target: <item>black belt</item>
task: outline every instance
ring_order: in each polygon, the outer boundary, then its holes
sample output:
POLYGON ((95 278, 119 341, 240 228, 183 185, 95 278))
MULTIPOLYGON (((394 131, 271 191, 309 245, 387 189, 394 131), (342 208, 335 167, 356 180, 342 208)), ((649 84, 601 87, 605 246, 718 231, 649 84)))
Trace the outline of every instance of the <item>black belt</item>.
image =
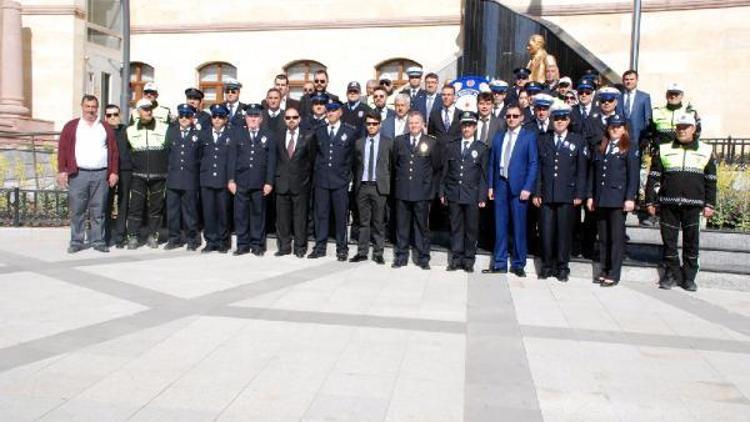
POLYGON ((377 182, 369 181, 364 181, 360 183, 363 185, 370 186, 377 186, 377 182))
POLYGON ((93 172, 107 170, 107 167, 90 169, 86 168, 80 168, 79 166, 78 170, 80 171, 93 172))

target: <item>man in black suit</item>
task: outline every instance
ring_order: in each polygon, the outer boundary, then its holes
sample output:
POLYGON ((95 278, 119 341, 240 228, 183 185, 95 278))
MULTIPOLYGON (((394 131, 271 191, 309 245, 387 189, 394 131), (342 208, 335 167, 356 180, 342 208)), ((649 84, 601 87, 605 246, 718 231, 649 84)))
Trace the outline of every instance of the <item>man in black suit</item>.
POLYGON ((326 70, 320 69, 315 72, 313 81, 314 87, 314 91, 311 93, 303 96, 300 101, 300 109, 304 117, 312 112, 312 97, 319 95, 325 95, 332 101, 339 101, 339 98, 335 95, 327 91, 329 78, 326 70))
POLYGON ((370 241, 371 227, 374 246, 372 260, 379 264, 385 264, 383 256, 385 236, 385 215, 387 198, 390 193, 393 145, 393 140, 380 134, 380 115, 371 111, 365 118, 366 135, 356 141, 354 156, 354 190, 357 208, 359 212, 358 252, 349 262, 359 262, 367 259, 370 241))
POLYGON ((494 80, 489 83, 493 98, 493 106, 492 115, 504 122, 504 117, 508 102, 506 101, 508 88, 508 83, 502 80, 494 80))
POLYGON ((283 111, 289 108, 294 108, 298 110, 300 106, 300 102, 294 99, 289 97, 289 83, 287 75, 283 74, 280 74, 275 76, 274 83, 274 87, 281 93, 280 107, 283 111))
POLYGON ((476 128, 476 138, 488 147, 492 145, 492 141, 496 133, 505 131, 505 123, 504 118, 495 117, 493 113, 494 102, 493 93, 487 92, 483 92, 478 95, 477 107, 478 113, 478 120, 476 128))
POLYGON ((378 113, 381 117, 381 122, 385 121, 389 117, 395 115, 395 111, 387 107, 386 102, 388 97, 387 90, 380 86, 375 88, 372 95, 374 103, 374 107, 373 110, 378 113))
POLYGON ((294 240, 294 254, 299 258, 303 258, 307 251, 307 233, 309 193, 311 184, 313 156, 312 133, 301 131, 299 126, 300 120, 300 113, 296 108, 289 106, 286 110, 284 116, 286 128, 277 134, 277 144, 276 191, 276 221, 278 250, 274 256, 283 256, 292 253, 292 235, 294 240))
POLYGON ((316 151, 314 165, 314 184, 315 233, 316 243, 314 250, 307 257, 313 259, 325 256, 329 230, 329 223, 333 212, 336 243, 337 260, 346 261, 348 257, 347 232, 348 204, 348 188, 352 178, 354 143, 356 139, 355 128, 341 121, 342 105, 339 101, 332 101, 326 105, 327 124, 318 127, 314 134, 314 147, 316 151))
POLYGON ((281 102, 281 93, 277 88, 272 88, 267 91, 266 97, 264 101, 263 112, 262 128, 273 132, 274 134, 284 130, 284 118, 283 111, 280 106, 281 102))
POLYGON ((456 96, 455 89, 452 85, 447 85, 442 88, 441 93, 442 106, 437 110, 433 110, 429 120, 428 134, 436 138, 441 149, 453 139, 460 136, 460 112, 455 105, 456 96))
POLYGON ((318 127, 326 124, 326 106, 330 100, 326 95, 318 95, 311 97, 312 109, 311 113, 302 117, 300 125, 301 130, 307 132, 314 132, 318 127))
POLYGON ((594 87, 593 83, 586 79, 582 79, 576 87, 578 96, 578 104, 572 108, 571 117, 570 131, 584 136, 585 122, 595 110, 593 103, 594 87))
POLYGON ((425 76, 424 81, 425 87, 423 91, 425 95, 418 96, 416 100, 412 102, 412 109, 420 111, 425 119, 425 126, 429 128, 429 118, 432 114, 433 111, 439 109, 441 106, 441 101, 438 93, 439 77, 434 73, 429 73, 425 76))
POLYGON ((430 203, 434 197, 440 162, 440 151, 436 139, 428 135, 424 135, 424 122, 421 112, 411 111, 408 119, 409 133, 396 138, 394 142, 394 163, 397 236, 393 269, 407 265, 411 234, 413 228, 416 255, 413 261, 424 270, 430 270, 430 244, 428 222, 430 203))

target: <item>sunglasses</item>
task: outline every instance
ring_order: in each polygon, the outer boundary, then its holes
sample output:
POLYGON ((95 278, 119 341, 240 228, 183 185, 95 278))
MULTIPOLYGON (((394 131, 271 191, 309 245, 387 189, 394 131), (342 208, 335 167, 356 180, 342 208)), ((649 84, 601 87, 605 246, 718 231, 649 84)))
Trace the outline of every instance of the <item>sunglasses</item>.
POLYGON ((239 92, 239 89, 233 89, 229 88, 231 89, 225 89, 224 93, 232 93, 234 94, 239 92))
POLYGON ((316 79, 315 78, 314 83, 319 84, 324 84, 328 81, 320 79, 316 79))
POLYGON ((569 119, 568 116, 554 116, 553 119, 553 121, 567 121, 569 119))
POLYGON ((522 116, 519 114, 506 114, 505 117, 507 119, 514 119, 519 118, 522 116))
POLYGON ((566 101, 573 100, 577 99, 573 96, 566 96, 565 99, 566 101))
POLYGON ((590 90, 581 90, 580 92, 579 90, 579 95, 591 95, 592 93, 592 91, 590 90))
POLYGON ((300 118, 300 116, 299 115, 295 115, 293 116, 285 116, 284 119, 288 121, 292 120, 296 120, 300 118))
POLYGON ((372 96, 375 98, 385 98, 385 96, 381 94, 379 95, 377 94, 372 96))
POLYGON ((224 116, 212 115, 211 118, 214 119, 226 119, 226 116, 224 116))
POLYGON ((516 77, 517 80, 526 80, 530 77, 521 75, 516 77))
POLYGON ((565 83, 559 83, 559 87, 569 87, 570 85, 571 84, 565 83))
POLYGON ((194 116, 191 114, 180 114, 179 113, 178 118, 191 118, 194 116))
POLYGON ((380 84, 382 85, 386 85, 390 86, 392 82, 387 80, 380 80, 380 84))
POLYGON ((366 122, 366 126, 378 126, 381 124, 378 122, 366 122))
POLYGON ((115 117, 119 117, 120 114, 118 113, 105 113, 105 116, 108 118, 115 117))
POLYGON ((602 99, 602 102, 605 103, 611 103, 615 101, 615 99, 602 99))
POLYGON ((310 94, 314 92, 314 90, 312 89, 303 89, 303 92, 306 94, 310 94))
POLYGON ((145 92, 144 90, 144 95, 156 95, 159 93, 156 91, 146 90, 145 92))
POLYGON ((678 96, 682 94, 681 92, 675 91, 668 91, 667 94, 669 96, 678 96))

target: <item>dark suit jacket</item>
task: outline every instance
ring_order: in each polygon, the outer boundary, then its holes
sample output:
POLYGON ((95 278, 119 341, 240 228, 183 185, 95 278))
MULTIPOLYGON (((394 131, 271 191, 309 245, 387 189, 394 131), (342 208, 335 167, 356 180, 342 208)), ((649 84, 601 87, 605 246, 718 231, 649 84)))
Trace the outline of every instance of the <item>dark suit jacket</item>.
POLYGON ((288 156, 286 145, 287 129, 276 133, 277 157, 275 192, 278 194, 292 194, 296 195, 309 192, 312 178, 312 168, 314 156, 314 152, 312 142, 312 132, 301 131, 298 127, 296 131, 295 148, 292 158, 288 156))
POLYGON ((439 170, 441 163, 441 153, 436 139, 428 135, 421 135, 419 143, 413 151, 411 147, 411 139, 410 134, 398 136, 394 141, 394 174, 395 198, 404 201, 428 201, 434 199, 439 177, 439 170))
POLYGON ((284 111, 279 109, 279 112, 275 118, 272 118, 270 115, 269 110, 263 110, 263 120, 261 124, 261 127, 275 134, 280 131, 284 130, 285 126, 284 115, 284 111))
POLYGON ((450 126, 451 127, 445 128, 443 120, 443 107, 442 107, 432 111, 428 128, 428 134, 435 137, 440 141, 442 140, 445 145, 454 139, 461 136, 460 129, 460 111, 455 106, 450 126))
MULTIPOLYGON (((534 193, 536 179, 538 171, 538 163, 537 140, 536 132, 521 127, 518 137, 515 141, 509 164, 508 181, 512 195, 517 196, 524 190, 534 193)), ((488 183, 493 187, 500 177, 500 169, 504 140, 506 132, 498 132, 495 137, 490 152, 490 157, 488 165, 488 183)))
POLYGON ((244 110, 245 104, 239 101, 238 100, 236 112, 232 117, 231 113, 231 109, 226 101, 224 104, 230 111, 230 115, 228 119, 227 126, 230 127, 245 127, 245 119, 244 121, 245 114, 244 110))
POLYGON ((201 143, 200 180, 200 184, 201 188, 206 187, 219 189, 227 187, 227 159, 230 147, 234 137, 232 129, 224 126, 222 134, 215 143, 213 139, 213 129, 203 130, 199 132, 199 138, 201 143))
POLYGON ((539 170, 535 195, 541 197, 545 203, 572 203, 574 199, 584 199, 586 194, 586 180, 588 169, 588 163, 586 149, 587 145, 584 137, 569 130, 564 140, 559 146, 555 146, 556 141, 554 132, 540 136, 538 140, 539 170))
POLYGON ((246 128, 236 128, 233 132, 233 141, 230 146, 227 162, 227 172, 229 180, 234 180, 240 190, 262 189, 265 184, 273 185, 275 180, 277 147, 274 133, 262 128, 258 132, 255 141, 251 140, 249 132, 246 128))
POLYGON ((314 181, 316 187, 328 189, 337 189, 346 188, 350 182, 352 177, 354 143, 356 139, 356 128, 342 121, 332 140, 328 132, 328 125, 319 126, 315 131, 313 141, 315 151, 314 172, 314 181))
MULTIPOLYGON (((652 108, 650 95, 637 89, 632 101, 633 102, 630 114, 628 118, 629 128, 629 136, 633 143, 641 144, 641 139, 645 137, 648 126, 652 116, 652 108)), ((623 110, 625 106, 625 95, 623 94, 617 104, 622 104, 623 110)))
POLYGON ((436 93, 431 109, 427 111, 427 94, 425 91, 424 95, 418 97, 412 101, 411 109, 419 111, 425 118, 425 123, 428 128, 429 126, 430 117, 433 111, 440 109, 442 105, 442 101, 440 95, 436 93))
MULTIPOLYGON (((381 135, 378 145, 377 160, 375 168, 376 173, 377 191, 382 195, 389 195, 391 187, 391 177, 393 166, 393 139, 381 135)), ((369 148, 368 136, 358 139, 355 144, 354 159, 354 192, 357 193, 361 185, 362 178, 367 164, 365 161, 365 148, 369 148)))
POLYGON ((497 118, 491 113, 490 115, 488 132, 487 133, 487 139, 481 139, 481 120, 477 126, 477 136, 486 146, 490 147, 494 138, 495 134, 499 132, 504 131, 506 127, 505 121, 503 117, 497 118))
POLYGON ((462 139, 457 139, 449 143, 445 151, 444 160, 439 192, 439 197, 444 197, 449 201, 455 203, 476 205, 487 200, 488 189, 487 176, 487 166, 489 151, 489 146, 480 141, 475 141, 471 143, 466 154, 462 154, 462 139))
POLYGON ((202 149, 198 131, 195 127, 191 127, 188 131, 187 136, 183 139, 179 125, 172 125, 167 129, 166 138, 166 145, 168 157, 168 167, 166 183, 167 187, 172 189, 191 190, 195 190, 199 189, 199 180, 200 154, 202 149))
MULTIPOLYGON (((286 108, 283 109, 284 111, 287 108, 292 107, 298 110, 299 113, 300 101, 296 100, 287 96, 286 104, 286 108)), ((265 110, 267 106, 266 100, 264 98, 261 102, 261 106, 262 105, 265 110)))
MULTIPOLYGON (((311 98, 318 93, 314 93, 310 94, 306 94, 301 97, 298 111, 299 111, 302 116, 307 115, 312 113, 312 103, 311 98)), ((335 101, 339 101, 339 97, 327 91, 322 93, 328 96, 330 100, 335 101)))

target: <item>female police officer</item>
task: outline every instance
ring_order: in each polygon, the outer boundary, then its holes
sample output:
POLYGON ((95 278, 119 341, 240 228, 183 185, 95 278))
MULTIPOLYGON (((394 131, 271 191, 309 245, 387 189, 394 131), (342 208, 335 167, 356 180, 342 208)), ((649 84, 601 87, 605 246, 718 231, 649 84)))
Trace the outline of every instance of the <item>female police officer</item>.
POLYGON ((587 208, 596 214, 599 238, 601 271, 595 281, 601 283, 602 288, 619 284, 621 267, 624 256, 625 240, 625 217, 627 212, 633 211, 639 184, 639 159, 638 144, 631 145, 624 116, 616 114, 607 118, 607 132, 599 145, 593 149, 588 179, 588 193, 587 208))

